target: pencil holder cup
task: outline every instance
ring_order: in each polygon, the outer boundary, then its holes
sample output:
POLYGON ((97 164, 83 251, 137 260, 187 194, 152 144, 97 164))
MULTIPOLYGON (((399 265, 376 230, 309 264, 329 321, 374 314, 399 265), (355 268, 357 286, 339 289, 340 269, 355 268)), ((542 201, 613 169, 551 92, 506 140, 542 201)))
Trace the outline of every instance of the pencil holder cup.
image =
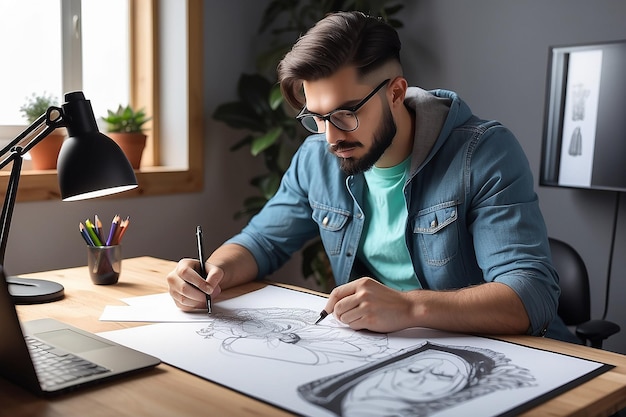
POLYGON ((117 283, 120 275, 122 258, 121 245, 113 246, 87 246, 88 256, 88 267, 90 276, 93 284, 100 285, 109 285, 117 283))

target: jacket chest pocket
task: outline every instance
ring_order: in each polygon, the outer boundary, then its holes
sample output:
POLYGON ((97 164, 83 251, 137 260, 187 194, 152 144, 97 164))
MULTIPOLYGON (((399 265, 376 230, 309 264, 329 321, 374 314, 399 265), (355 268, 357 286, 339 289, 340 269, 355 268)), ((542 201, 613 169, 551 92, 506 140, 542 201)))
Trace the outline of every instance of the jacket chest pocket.
POLYGON ((351 215, 348 211, 343 210, 321 205, 312 204, 312 216, 313 220, 317 223, 324 246, 329 255, 336 255, 340 253, 343 242, 346 232, 346 226, 351 215))
POLYGON ((414 220, 413 227, 414 236, 421 255, 426 263, 432 266, 443 266, 452 260, 457 254, 459 250, 458 225, 458 218, 457 201, 446 202, 429 208, 420 210, 414 220))

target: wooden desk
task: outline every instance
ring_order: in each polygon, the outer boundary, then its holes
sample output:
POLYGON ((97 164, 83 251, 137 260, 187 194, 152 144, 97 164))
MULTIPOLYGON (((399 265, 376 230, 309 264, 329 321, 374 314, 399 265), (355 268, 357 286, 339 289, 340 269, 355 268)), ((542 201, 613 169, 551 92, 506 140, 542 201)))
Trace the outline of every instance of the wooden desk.
MULTIPOLYGON (((160 416, 169 417, 209 415, 222 416, 286 416, 290 414, 282 410, 258 401, 165 364, 161 364, 155 369, 125 378, 86 388, 51 399, 40 398, 0 378, 0 416, 90 416, 160 416)), ((148 257, 124 259, 119 283, 112 286, 96 286, 91 283, 86 267, 23 275, 28 277, 54 280, 65 286, 65 299, 50 304, 17 306, 21 321, 47 317, 52 317, 93 332, 99 332, 141 325, 137 323, 100 322, 98 318, 106 305, 123 305, 121 298, 165 292, 168 288, 164 276, 176 266, 174 262, 148 257)), ((527 412, 523 416, 608 416, 626 406, 626 356, 542 338, 517 336, 501 338, 504 340, 611 364, 617 367, 527 412)), ((225 293, 230 296, 235 296, 263 286, 262 282, 251 284, 225 293)))

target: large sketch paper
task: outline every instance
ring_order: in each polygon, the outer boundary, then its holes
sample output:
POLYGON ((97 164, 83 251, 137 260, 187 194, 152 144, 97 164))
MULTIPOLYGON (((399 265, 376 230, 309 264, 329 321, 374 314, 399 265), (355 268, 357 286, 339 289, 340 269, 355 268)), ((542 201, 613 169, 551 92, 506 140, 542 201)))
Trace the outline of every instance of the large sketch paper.
POLYGON ((607 370, 608 365, 492 339, 417 328, 386 335, 352 330, 329 316, 318 325, 313 325, 326 301, 323 297, 272 286, 216 304, 211 323, 162 323, 103 333, 101 336, 156 356, 166 363, 274 405, 306 416, 456 416, 460 415, 483 416, 510 415, 520 412, 568 387, 607 370))
POLYGON ((122 299, 128 306, 106 306, 100 317, 100 321, 117 321, 140 322, 202 322, 211 321, 206 312, 183 312, 177 307, 168 292, 138 297, 133 297, 122 299))

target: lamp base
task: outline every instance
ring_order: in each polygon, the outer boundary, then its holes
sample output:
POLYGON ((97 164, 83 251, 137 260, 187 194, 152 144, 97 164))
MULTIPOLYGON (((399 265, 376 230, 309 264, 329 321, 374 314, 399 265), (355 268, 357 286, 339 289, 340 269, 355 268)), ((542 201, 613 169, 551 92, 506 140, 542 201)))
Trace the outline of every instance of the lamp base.
POLYGON ((8 284, 9 292, 15 304, 40 304, 59 300, 64 297, 64 288, 62 285, 52 281, 15 277, 7 277, 6 281, 8 284))

